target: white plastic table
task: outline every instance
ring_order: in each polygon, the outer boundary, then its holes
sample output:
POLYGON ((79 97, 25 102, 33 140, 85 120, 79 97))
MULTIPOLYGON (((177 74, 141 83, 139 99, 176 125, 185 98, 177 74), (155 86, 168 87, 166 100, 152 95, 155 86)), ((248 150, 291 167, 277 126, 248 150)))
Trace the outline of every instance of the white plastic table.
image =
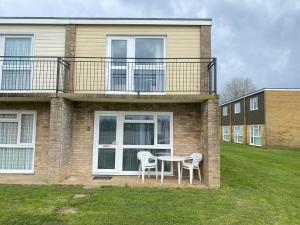
POLYGON ((166 161, 173 162, 177 162, 178 164, 178 184, 180 184, 181 180, 181 173, 180 164, 184 159, 186 157, 182 156, 159 156, 158 159, 162 161, 161 170, 161 183, 163 183, 164 173, 164 162, 166 161))

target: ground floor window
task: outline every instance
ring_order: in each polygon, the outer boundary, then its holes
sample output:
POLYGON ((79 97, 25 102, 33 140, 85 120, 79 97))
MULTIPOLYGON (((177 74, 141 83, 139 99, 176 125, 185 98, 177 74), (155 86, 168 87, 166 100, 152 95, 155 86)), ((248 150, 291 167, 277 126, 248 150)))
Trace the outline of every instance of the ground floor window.
MULTIPOLYGON (((164 112, 96 112, 95 116, 94 165, 93 169, 95 173, 106 173, 129 174, 133 174, 137 173, 139 166, 139 162, 137 158, 137 153, 140 151, 150 151, 154 156, 171 155, 172 153, 172 140, 173 138, 172 113, 164 112)), ((165 171, 171 172, 171 165, 167 163, 165 165, 165 171)), ((160 171, 160 163, 158 166, 160 171)))
POLYGON ((5 173, 32 173, 33 171, 34 154, 35 138, 35 129, 36 117, 35 112, 23 111, 0 111, 0 172, 5 173))
POLYGON ((250 128, 250 144, 253 145, 258 146, 262 146, 262 132, 261 125, 251 125, 250 128))
POLYGON ((237 143, 243 143, 243 127, 239 125, 240 126, 234 126, 234 142, 237 143))
POLYGON ((226 141, 230 141, 230 127, 228 126, 224 126, 223 129, 223 140, 226 141))

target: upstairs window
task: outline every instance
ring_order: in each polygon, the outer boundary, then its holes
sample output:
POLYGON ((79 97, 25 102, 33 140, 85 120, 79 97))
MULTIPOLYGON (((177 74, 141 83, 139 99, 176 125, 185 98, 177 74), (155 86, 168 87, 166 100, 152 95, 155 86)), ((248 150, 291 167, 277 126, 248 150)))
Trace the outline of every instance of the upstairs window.
POLYGON ((240 112, 240 103, 235 103, 234 106, 234 110, 235 114, 241 113, 240 112))
POLYGON ((224 106, 223 109, 223 114, 222 112, 223 116, 228 116, 228 106, 224 106))
POLYGON ((28 36, 0 36, 0 50, 2 50, 1 55, 4 55, 4 60, 0 63, 1 67, 1 72, 0 70, 1 77, 0 82, 1 90, 29 90, 31 87, 31 74, 32 72, 30 59, 25 57, 31 56, 32 52, 32 37, 28 36))
POLYGON ((258 110, 258 97, 253 97, 255 98, 250 98, 250 111, 258 110))
POLYGON ((166 66, 164 61, 165 55, 165 37, 150 37, 128 36, 108 37, 108 56, 112 58, 108 63, 109 71, 108 69, 109 78, 107 85, 109 91, 119 91, 148 92, 165 92, 166 66))

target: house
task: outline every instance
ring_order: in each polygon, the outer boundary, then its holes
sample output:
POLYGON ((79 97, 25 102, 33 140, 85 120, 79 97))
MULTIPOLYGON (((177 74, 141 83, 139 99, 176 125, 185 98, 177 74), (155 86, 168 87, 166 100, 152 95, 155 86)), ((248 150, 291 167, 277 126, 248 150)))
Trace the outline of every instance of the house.
POLYGON ((275 146, 300 147, 300 89, 272 89, 268 88, 259 90, 242 97, 230 101, 220 105, 221 117, 221 140, 244 144, 248 144, 256 146, 275 146))
MULTIPOLYGON (((155 155, 189 155, 194 152, 203 152, 202 174, 204 185, 213 188, 220 186, 219 120, 218 96, 216 94, 216 59, 211 57, 211 19, 152 19, 130 18, 0 18, 0 72, 0 182, 28 181, 36 182, 59 183, 71 176, 91 177, 95 175, 136 175, 138 167, 137 152, 141 150, 149 150, 155 155)), ((166 174, 172 175, 177 169, 170 164, 165 167, 166 174)))

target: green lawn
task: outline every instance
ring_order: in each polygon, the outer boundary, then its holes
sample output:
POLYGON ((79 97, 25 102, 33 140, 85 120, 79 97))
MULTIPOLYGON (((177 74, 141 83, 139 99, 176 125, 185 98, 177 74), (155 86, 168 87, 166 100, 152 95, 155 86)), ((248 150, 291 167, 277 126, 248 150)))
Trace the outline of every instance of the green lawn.
POLYGON ((11 224, 15 225, 36 224, 52 225, 59 224, 86 224, 90 225, 97 224, 126 224, 131 225, 154 224, 235 224, 239 225, 250 224, 281 224, 285 225, 300 224, 300 150, 293 150, 265 149, 233 144, 222 143, 221 166, 222 186, 221 190, 171 189, 127 188, 117 188, 85 189, 79 186, 30 186, 4 185, 0 186, 0 225, 11 224), (77 207, 80 211, 76 214, 61 214, 57 211, 65 206, 77 207), (83 193, 88 194, 88 198, 78 199, 72 199, 75 193, 83 193))

